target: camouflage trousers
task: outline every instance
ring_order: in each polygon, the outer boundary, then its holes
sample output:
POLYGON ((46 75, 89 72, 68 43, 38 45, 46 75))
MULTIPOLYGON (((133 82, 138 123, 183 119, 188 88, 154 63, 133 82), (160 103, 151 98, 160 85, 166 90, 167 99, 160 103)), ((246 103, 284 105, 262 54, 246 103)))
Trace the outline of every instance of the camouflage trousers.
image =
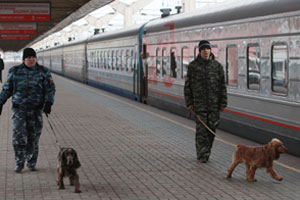
MULTIPOLYGON (((196 120, 196 137, 195 139, 196 143, 196 147, 197 157, 198 159, 203 158, 204 158, 208 159, 211 153, 211 149, 214 141, 214 135, 207 130, 203 124, 197 119, 196 120)), ((213 112, 207 113, 201 112, 197 112, 197 114, 203 122, 204 122, 208 125, 211 130, 215 132, 216 129, 219 124, 219 112, 213 112)))
POLYGON ((39 140, 41 133, 43 124, 42 115, 42 110, 23 110, 14 108, 12 109, 13 113, 12 117, 13 123, 12 127, 13 133, 12 143, 14 149, 16 165, 24 165, 25 161, 27 161, 27 167, 35 167, 37 161, 39 149, 38 146, 39 140))

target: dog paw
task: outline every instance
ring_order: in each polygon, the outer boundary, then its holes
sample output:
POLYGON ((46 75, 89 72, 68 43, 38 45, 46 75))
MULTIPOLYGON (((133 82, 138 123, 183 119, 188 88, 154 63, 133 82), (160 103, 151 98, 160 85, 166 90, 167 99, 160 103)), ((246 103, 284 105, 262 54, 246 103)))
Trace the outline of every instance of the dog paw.
POLYGON ((73 192, 77 193, 81 193, 81 190, 76 190, 73 192))
POLYGON ((60 186, 59 189, 60 190, 62 190, 66 188, 64 186, 60 186))
POLYGON ((258 180, 254 179, 247 179, 248 182, 256 182, 258 180))
POLYGON ((283 180, 283 177, 277 177, 279 178, 276 180, 281 181, 283 180))

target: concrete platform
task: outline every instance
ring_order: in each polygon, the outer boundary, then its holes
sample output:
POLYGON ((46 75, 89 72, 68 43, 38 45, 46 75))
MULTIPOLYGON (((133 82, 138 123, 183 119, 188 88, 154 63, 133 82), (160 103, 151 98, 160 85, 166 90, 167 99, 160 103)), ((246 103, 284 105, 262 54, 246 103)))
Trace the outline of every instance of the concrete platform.
POLYGON ((285 154, 284 153, 275 165, 276 172, 285 178, 280 182, 274 180, 263 170, 258 170, 256 175, 257 183, 248 183, 245 179, 245 165, 239 165, 234 172, 231 180, 226 179, 226 174, 235 150, 235 144, 245 144, 258 145, 252 142, 218 130, 218 137, 215 141, 209 162, 205 164, 197 162, 195 151, 195 125, 193 121, 157 109, 140 103, 136 102, 57 76, 53 74, 57 89, 56 100, 49 118, 54 128, 61 145, 76 148, 82 165, 78 171, 80 179, 82 193, 78 194, 73 193, 73 186, 69 186, 69 182, 65 178, 66 190, 58 190, 56 179, 57 156, 59 149, 45 115, 43 133, 40 140, 40 152, 37 166, 38 171, 30 172, 26 167, 21 174, 17 174, 13 171, 14 167, 12 142, 11 119, 11 99, 5 104, 0 120, 0 199, 6 200, 17 199, 44 200, 79 199, 94 200, 98 199, 105 200, 217 200, 249 200, 300 199, 300 158, 285 154))

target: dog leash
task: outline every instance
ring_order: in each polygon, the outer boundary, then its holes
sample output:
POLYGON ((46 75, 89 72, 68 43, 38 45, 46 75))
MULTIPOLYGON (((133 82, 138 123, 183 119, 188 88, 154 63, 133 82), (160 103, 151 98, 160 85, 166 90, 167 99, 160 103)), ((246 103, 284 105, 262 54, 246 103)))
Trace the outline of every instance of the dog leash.
POLYGON ((187 116, 189 119, 192 112, 193 113, 201 123, 209 132, 215 136, 216 136, 216 133, 210 129, 206 123, 202 120, 201 120, 200 116, 196 114, 193 110, 189 110, 187 116))
POLYGON ((54 135, 56 140, 56 144, 57 144, 60 150, 62 149, 60 144, 57 138, 57 136, 50 121, 47 113, 45 113, 47 120, 54 135))

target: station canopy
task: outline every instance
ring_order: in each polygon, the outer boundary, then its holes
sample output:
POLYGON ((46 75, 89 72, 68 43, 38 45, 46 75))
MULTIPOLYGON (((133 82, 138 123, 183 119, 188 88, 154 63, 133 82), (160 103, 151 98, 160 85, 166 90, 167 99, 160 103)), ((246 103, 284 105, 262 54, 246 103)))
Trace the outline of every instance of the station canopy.
POLYGON ((54 33, 63 29, 73 22, 78 20, 89 13, 114 1, 115 0, 40 0, 36 1, 30 0, 14 0, 10 1, 4 0, 0 0, 0 50, 5 51, 18 51, 33 44, 54 33))

